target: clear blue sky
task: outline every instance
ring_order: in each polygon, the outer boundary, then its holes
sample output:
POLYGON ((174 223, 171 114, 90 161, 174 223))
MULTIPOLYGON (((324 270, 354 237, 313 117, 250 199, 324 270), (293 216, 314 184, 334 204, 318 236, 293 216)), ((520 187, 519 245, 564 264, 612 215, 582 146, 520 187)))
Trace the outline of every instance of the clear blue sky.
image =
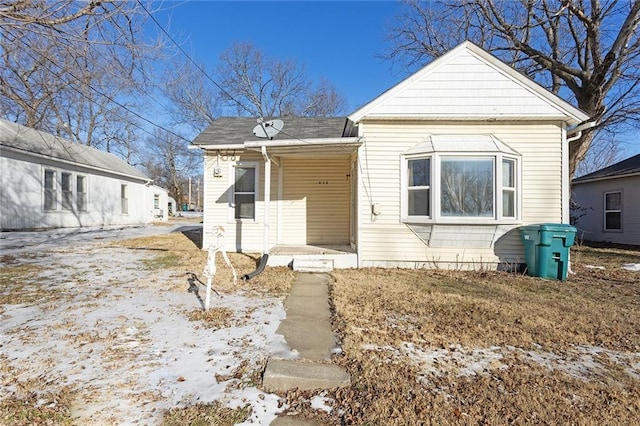
POLYGON ((281 60, 292 59, 305 65, 307 74, 316 82, 321 76, 331 81, 346 98, 348 103, 347 113, 351 112, 398 82, 407 75, 397 66, 391 71, 391 63, 376 57, 385 51, 386 26, 394 17, 400 6, 399 1, 208 1, 164 2, 165 10, 153 14, 176 39, 184 41, 183 48, 192 55, 195 60, 206 64, 208 68, 214 67, 221 53, 226 50, 235 42, 251 42, 267 56, 281 60))
MULTIPOLYGON (((281 60, 294 59, 305 66, 308 75, 316 82, 321 76, 330 80, 347 99, 347 113, 354 111, 406 77, 410 72, 379 57, 390 46, 386 40, 388 27, 400 9, 402 3, 391 0, 364 1, 165 1, 153 15, 176 39, 185 42, 182 46, 199 63, 204 63, 208 69, 215 67, 220 54, 236 42, 251 42, 267 56, 281 60)), ((640 152, 640 142, 637 134, 625 134, 622 140, 624 144, 623 158, 640 152)))

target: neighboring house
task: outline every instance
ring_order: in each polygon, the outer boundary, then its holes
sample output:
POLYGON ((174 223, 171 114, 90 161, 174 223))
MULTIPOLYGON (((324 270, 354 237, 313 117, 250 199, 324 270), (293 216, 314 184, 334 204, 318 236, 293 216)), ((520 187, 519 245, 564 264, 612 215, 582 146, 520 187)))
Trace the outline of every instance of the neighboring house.
POLYGON ((5 120, 0 120, 0 229, 4 231, 68 227, 137 224, 148 223, 155 220, 167 220, 168 191, 151 184, 151 180, 141 172, 112 154, 79 144, 5 120))
POLYGON ((578 237, 588 241, 605 242, 640 246, 640 154, 632 157, 597 171, 574 179, 572 188, 574 208, 575 225, 578 229, 578 237))
POLYGON ((590 117, 476 46, 466 41, 345 118, 283 117, 284 128, 271 139, 254 137, 255 118, 219 118, 191 143, 205 152, 204 247, 212 242, 214 225, 225 227, 227 249, 270 253, 270 265, 284 264, 293 259, 303 259, 304 254, 334 262, 334 267, 452 267, 456 268, 511 267, 524 261, 524 251, 518 227, 534 223, 569 223, 568 138, 579 130, 575 128, 590 117))

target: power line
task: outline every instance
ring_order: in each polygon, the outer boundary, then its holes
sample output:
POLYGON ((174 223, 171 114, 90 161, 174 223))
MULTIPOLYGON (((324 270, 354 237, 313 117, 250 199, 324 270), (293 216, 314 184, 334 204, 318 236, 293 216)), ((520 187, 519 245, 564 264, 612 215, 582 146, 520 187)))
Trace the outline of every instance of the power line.
MULTIPOLYGON (((83 85, 87 85, 88 88, 107 99, 114 104, 122 108, 133 115, 142 120, 186 142, 190 143, 191 141, 159 124, 156 123, 136 112, 119 102, 109 95, 91 85, 84 82, 72 73, 68 71, 66 73, 83 85)), ((56 77, 62 80, 62 76, 58 73, 45 65, 41 60, 33 56, 29 53, 30 45, 21 38, 19 39, 14 38, 14 42, 18 40, 26 46, 25 53, 32 59, 41 65, 56 77)), ((79 90, 75 91, 89 101, 95 104, 97 102, 79 90)), ((142 127, 136 125, 136 127, 154 137, 155 135, 142 127)), ((50 57, 43 57, 53 65, 57 65, 50 57)))
POLYGON ((196 61, 192 59, 190 55, 186 52, 152 14, 143 4, 141 0, 137 0, 137 2, 158 27, 169 39, 182 53, 194 66, 226 96, 251 115, 254 115, 254 111, 251 110, 233 96, 210 76, 196 61))

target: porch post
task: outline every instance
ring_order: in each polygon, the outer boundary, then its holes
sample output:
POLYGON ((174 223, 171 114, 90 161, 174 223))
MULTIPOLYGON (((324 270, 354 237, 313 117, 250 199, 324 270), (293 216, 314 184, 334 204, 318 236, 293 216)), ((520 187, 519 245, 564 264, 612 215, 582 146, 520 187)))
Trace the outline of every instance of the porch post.
POLYGON ((262 145, 261 150, 265 161, 264 176, 264 223, 263 246, 263 254, 268 254, 269 248, 269 239, 270 217, 270 203, 271 169, 271 160, 267 154, 266 147, 262 145))

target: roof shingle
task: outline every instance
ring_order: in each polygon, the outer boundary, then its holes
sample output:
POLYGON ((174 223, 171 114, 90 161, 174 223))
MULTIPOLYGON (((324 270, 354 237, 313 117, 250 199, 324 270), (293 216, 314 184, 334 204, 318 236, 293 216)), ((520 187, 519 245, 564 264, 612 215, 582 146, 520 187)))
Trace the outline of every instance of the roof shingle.
MULTIPOLYGON (((216 120, 193 140, 192 145, 225 145, 236 144, 241 145, 246 141, 253 141, 262 140, 253 134, 253 129, 258 123, 255 117, 221 117, 216 120)), ((335 138, 345 136, 344 133, 347 121, 346 117, 291 117, 280 118, 284 123, 284 129, 275 136, 273 140, 328 138, 335 138)))
POLYGON ((116 173, 145 180, 150 180, 144 173, 112 154, 92 147, 72 142, 59 137, 11 122, 0 118, 0 146, 40 155, 56 159, 75 163, 93 168, 116 173))

